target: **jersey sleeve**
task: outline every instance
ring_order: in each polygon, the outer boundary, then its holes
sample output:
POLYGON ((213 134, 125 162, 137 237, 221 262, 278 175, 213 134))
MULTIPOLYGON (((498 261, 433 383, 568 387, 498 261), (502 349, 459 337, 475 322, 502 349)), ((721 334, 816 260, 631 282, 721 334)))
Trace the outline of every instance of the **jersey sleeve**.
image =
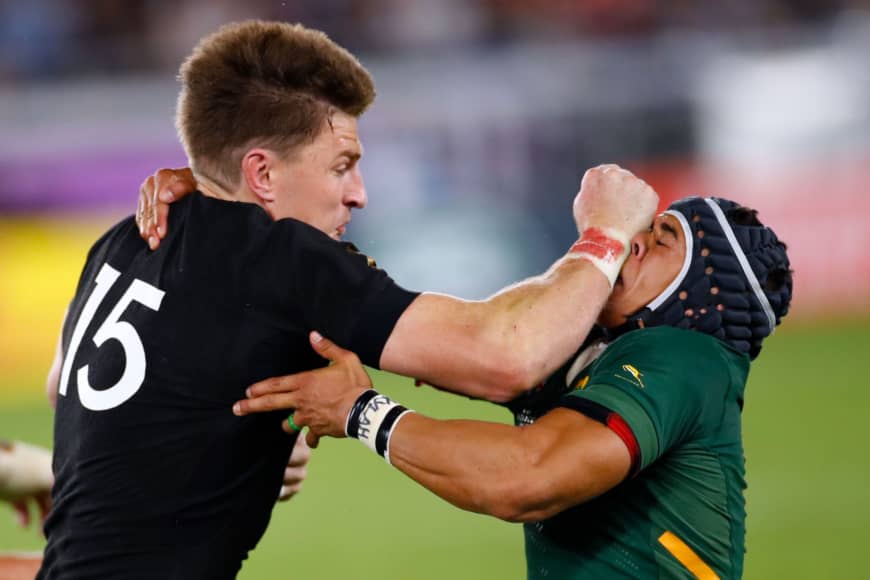
POLYGON ((309 329, 318 331, 344 348, 354 351, 366 365, 378 368, 381 352, 398 319, 418 294, 404 289, 398 285, 368 257, 358 252, 352 244, 335 241, 315 228, 293 221, 290 265, 289 297, 301 313, 309 329))
POLYGON ((643 469, 676 445, 702 430, 702 418, 716 412, 712 407, 720 407, 730 384, 730 375, 710 338, 693 332, 667 328, 640 330, 628 334, 615 341, 592 366, 587 377, 582 380, 577 388, 562 397, 559 405, 571 408, 600 420, 602 409, 617 414, 629 428, 638 447, 640 455, 638 468, 643 469))

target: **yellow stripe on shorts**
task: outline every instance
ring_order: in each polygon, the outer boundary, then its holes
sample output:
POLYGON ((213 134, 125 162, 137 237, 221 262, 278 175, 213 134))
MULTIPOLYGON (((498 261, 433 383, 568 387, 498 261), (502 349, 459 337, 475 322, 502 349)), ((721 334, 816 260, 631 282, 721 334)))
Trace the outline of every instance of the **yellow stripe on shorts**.
POLYGON ((719 580, 718 576, 691 548, 678 537, 669 531, 665 531, 658 539, 659 543, 699 580, 719 580))

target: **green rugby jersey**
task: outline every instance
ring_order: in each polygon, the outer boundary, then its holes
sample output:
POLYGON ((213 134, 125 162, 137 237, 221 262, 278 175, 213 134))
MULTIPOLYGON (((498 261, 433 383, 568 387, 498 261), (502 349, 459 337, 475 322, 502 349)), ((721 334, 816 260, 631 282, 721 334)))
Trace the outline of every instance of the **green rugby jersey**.
POLYGON ((694 578, 739 578, 742 574, 745 535, 744 462, 741 434, 741 411, 750 358, 709 335, 668 327, 658 327, 629 332, 610 344, 592 364, 576 373, 570 363, 521 409, 514 406, 518 423, 530 422, 555 407, 570 407, 590 415, 616 413, 627 423, 640 449, 634 474, 608 493, 549 519, 525 525, 526 553, 529 579, 694 578))

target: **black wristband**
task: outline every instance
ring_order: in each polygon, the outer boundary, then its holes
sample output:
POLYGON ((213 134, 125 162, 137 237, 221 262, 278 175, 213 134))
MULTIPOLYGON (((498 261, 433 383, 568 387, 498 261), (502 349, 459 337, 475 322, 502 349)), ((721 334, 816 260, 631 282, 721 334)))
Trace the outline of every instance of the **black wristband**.
POLYGON ((399 416, 409 409, 401 405, 397 405, 389 411, 381 424, 376 436, 375 451, 384 458, 388 446, 389 437, 395 423, 399 416))
POLYGON ((364 408, 378 393, 373 389, 368 389, 359 396, 352 407, 347 420, 345 432, 348 437, 357 438, 359 429, 359 418, 364 408))
POLYGON ((410 412, 407 408, 394 402, 388 397, 378 393, 372 388, 360 394, 349 412, 345 431, 347 435, 358 439, 368 447, 390 462, 389 451, 390 439, 393 429, 402 416, 410 412))

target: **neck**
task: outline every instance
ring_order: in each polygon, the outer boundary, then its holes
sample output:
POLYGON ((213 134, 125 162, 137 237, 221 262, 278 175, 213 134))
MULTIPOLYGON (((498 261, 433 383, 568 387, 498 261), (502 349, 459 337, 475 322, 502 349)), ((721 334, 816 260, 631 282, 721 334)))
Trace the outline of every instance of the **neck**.
POLYGON ((207 176, 200 173, 193 173, 197 183, 197 188, 203 195, 214 198, 226 201, 254 203, 260 205, 258 198, 251 193, 246 187, 242 187, 232 190, 224 186, 215 180, 207 176))

